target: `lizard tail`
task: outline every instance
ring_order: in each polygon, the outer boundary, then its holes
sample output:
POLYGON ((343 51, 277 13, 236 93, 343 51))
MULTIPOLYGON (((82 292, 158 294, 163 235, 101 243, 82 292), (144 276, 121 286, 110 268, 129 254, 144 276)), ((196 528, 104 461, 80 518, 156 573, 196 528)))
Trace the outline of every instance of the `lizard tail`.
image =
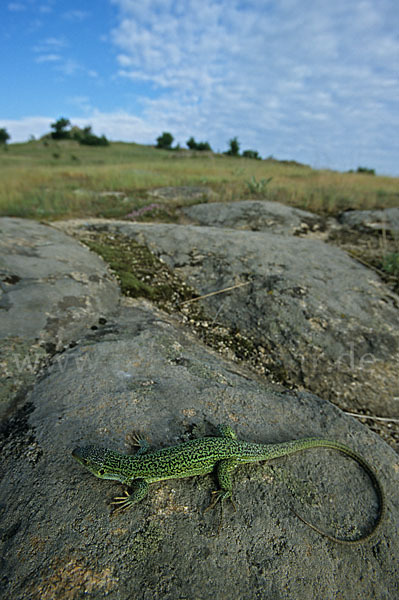
POLYGON ((350 448, 345 445, 338 442, 316 438, 306 438, 275 445, 276 449, 275 456, 281 456, 297 452, 314 447, 324 447, 336 450, 349 457, 359 464, 369 477, 372 483, 378 499, 379 506, 377 518, 371 531, 363 536, 353 540, 348 540, 335 537, 323 531, 314 525, 310 523, 292 508, 292 512, 303 522, 319 534, 335 542, 348 545, 352 545, 365 542, 375 535, 376 532, 383 520, 386 512, 386 504, 384 492, 380 482, 373 469, 365 459, 350 448))

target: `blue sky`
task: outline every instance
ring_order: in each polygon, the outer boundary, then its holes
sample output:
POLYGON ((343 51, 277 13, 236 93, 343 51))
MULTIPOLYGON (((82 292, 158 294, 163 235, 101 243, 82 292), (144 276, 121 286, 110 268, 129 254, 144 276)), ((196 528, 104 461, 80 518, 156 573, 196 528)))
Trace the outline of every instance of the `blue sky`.
POLYGON ((242 149, 256 149, 264 157, 271 155, 281 159, 293 159, 316 166, 342 170, 364 166, 376 169, 378 173, 399 175, 399 0, 204 0, 2 0, 0 10, 0 61, 2 88, 0 96, 0 127, 6 127, 15 142, 48 133, 50 123, 62 115, 79 125, 91 124, 95 132, 113 139, 151 144, 162 131, 170 131, 182 146, 192 134, 198 141, 207 140, 215 150, 225 150, 231 137, 238 136, 242 149))

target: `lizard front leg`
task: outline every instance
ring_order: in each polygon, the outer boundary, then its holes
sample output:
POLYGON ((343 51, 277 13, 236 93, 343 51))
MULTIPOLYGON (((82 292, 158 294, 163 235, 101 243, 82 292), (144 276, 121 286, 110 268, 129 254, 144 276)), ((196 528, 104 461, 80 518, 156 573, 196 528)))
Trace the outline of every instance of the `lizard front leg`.
POLYGON ((114 505, 118 505, 114 512, 115 513, 119 512, 128 508, 141 501, 147 494, 149 489, 149 485, 146 480, 142 479, 135 479, 131 487, 132 490, 130 494, 125 490, 125 496, 119 497, 115 497, 113 502, 110 504, 114 505))

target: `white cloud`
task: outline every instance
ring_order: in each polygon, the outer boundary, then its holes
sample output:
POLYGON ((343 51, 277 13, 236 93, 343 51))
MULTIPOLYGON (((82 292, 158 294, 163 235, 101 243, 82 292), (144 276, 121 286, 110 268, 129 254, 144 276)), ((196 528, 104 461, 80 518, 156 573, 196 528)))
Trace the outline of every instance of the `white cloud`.
POLYGON ((91 14, 87 11, 79 10, 69 10, 63 14, 63 18, 70 21, 82 21, 89 17, 90 15, 91 14))
POLYGON ((7 7, 9 11, 14 12, 20 12, 26 10, 26 5, 18 2, 10 2, 7 7))
MULTIPOLYGON (((342 160, 343 152, 357 154, 359 141, 370 162, 375 158, 375 134, 399 124, 398 112, 393 112, 393 105, 399 95, 399 88, 395 66, 399 59, 399 42, 397 35, 399 17, 394 0, 382 0, 377 4, 371 0, 334 0, 312 0, 305 5, 297 0, 283 0, 279 2, 224 0, 140 0, 111 0, 120 10, 119 25, 112 31, 112 40, 118 51, 119 76, 132 82, 132 86, 146 84, 153 87, 150 99, 144 92, 141 101, 144 108, 142 115, 148 122, 162 123, 183 143, 189 135, 207 137, 214 147, 226 148, 226 139, 237 134, 245 146, 255 147, 263 154, 282 154, 309 162, 327 150, 336 166, 345 167, 342 160)), ((391 135, 386 142, 386 153, 399 150, 391 135)))
POLYGON ((73 59, 67 58, 68 59, 64 59, 61 63, 56 66, 56 69, 65 76, 71 76, 84 69, 77 61, 73 59))
POLYGON ((50 131, 50 123, 54 122, 54 118, 51 118, 39 116, 38 117, 32 116, 34 117, 27 117, 19 119, 0 119, 1 127, 6 128, 11 137, 10 143, 26 141, 31 135, 39 137, 50 131))
POLYGON ((60 52, 69 45, 68 44, 64 37, 57 38, 55 37, 49 37, 42 40, 36 44, 33 48, 35 55, 35 62, 39 63, 44 62, 53 62, 61 60, 60 52))
POLYGON ((49 5, 46 5, 44 4, 39 6, 39 12, 43 14, 47 14, 53 12, 53 8, 49 5))
POLYGON ((151 144, 155 143, 155 139, 159 134, 159 126, 156 124, 151 124, 140 118, 123 111, 119 111, 110 113, 105 113, 98 110, 94 109, 91 115, 84 119, 70 119, 81 127, 89 122, 93 126, 93 130, 97 133, 106 135, 110 140, 121 140, 136 141, 140 140, 142 143, 151 144))
POLYGON ((48 62, 57 62, 61 60, 61 56, 57 54, 41 54, 35 58, 35 62, 39 63, 48 62))
MULTIPOLYGON (((117 51, 117 76, 115 105, 125 110, 106 113, 94 109, 90 98, 81 105, 95 131, 103 132, 111 138, 150 143, 163 131, 170 131, 182 145, 190 136, 209 141, 214 149, 226 150, 228 139, 238 135, 242 149, 254 148, 264 156, 273 155, 280 158, 291 158, 319 166, 345 169, 364 164, 382 172, 399 173, 399 139, 391 133, 399 128, 397 65, 399 61, 399 14, 396 0, 310 0, 305 4, 298 0, 141 0, 111 0, 117 11, 115 29, 102 39, 117 51), (131 115, 133 97, 135 116, 131 115)), ((98 78, 97 72, 84 66, 82 56, 67 57, 71 46, 65 38, 54 35, 37 44, 34 57, 59 77, 85 74, 87 79, 98 78)), ((71 91, 71 96, 84 96, 87 91, 71 91)), ((67 12, 76 19, 83 19, 85 11, 80 15, 67 12)), ((24 140, 32 133, 25 128, 24 140)))
POLYGON ((68 98, 67 97, 67 102, 76 108, 77 108, 86 113, 89 113, 93 111, 93 107, 88 96, 72 96, 68 98))
MULTIPOLYGON (((107 113, 102 112, 90 106, 90 102, 89 98, 83 97, 73 97, 69 99, 71 104, 77 105, 81 109, 84 104, 89 111, 86 118, 69 116, 71 123, 83 127, 90 124, 96 134, 103 134, 111 140, 141 141, 142 143, 153 144, 160 132, 157 124, 153 125, 149 125, 145 120, 122 111, 107 113)), ((50 124, 54 122, 59 115, 46 117, 40 116, 27 117, 20 119, 0 119, 0 127, 5 127, 11 136, 11 143, 25 141, 32 135, 38 138, 51 131, 50 124)))
POLYGON ((64 37, 58 37, 60 38, 54 37, 49 37, 44 40, 43 39, 42 45, 46 47, 50 47, 63 48, 67 46, 68 44, 64 37))
POLYGON ((66 75, 72 74, 77 70, 76 63, 65 58, 61 53, 68 45, 64 38, 48 38, 36 45, 33 49, 35 54, 34 61, 38 64, 44 63, 53 64, 55 69, 59 72, 61 72, 66 75))
POLYGON ((62 37, 48 37, 42 40, 33 47, 33 50, 36 55, 34 59, 36 63, 53 63, 55 71, 63 76, 68 77, 72 76, 78 73, 84 73, 89 77, 93 79, 98 77, 97 71, 87 68, 77 60, 66 56, 65 50, 68 51, 71 45, 65 37, 61 36, 62 37))

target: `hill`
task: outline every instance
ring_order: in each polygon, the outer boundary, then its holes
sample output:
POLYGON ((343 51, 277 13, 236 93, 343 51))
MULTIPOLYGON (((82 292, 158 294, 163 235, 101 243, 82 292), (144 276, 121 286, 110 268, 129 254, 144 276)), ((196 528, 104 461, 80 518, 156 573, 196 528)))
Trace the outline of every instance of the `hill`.
MULTIPOLYGON (((192 152, 187 150, 167 151, 132 143, 113 142, 107 147, 83 146, 72 140, 59 141, 45 139, 18 144, 10 144, 0 155, 0 215, 52 220, 61 218, 82 217, 122 217, 148 204, 147 192, 155 188, 169 186, 205 186, 213 192, 219 201, 232 201, 249 198, 272 200, 325 215, 335 214, 347 209, 386 208, 399 205, 399 178, 356 173, 342 173, 326 170, 318 170, 290 161, 280 161, 273 159, 260 160, 210 153, 192 152)), ((157 220, 175 220, 177 210, 181 205, 195 202, 191 197, 168 201, 162 214, 158 211, 157 220)))

